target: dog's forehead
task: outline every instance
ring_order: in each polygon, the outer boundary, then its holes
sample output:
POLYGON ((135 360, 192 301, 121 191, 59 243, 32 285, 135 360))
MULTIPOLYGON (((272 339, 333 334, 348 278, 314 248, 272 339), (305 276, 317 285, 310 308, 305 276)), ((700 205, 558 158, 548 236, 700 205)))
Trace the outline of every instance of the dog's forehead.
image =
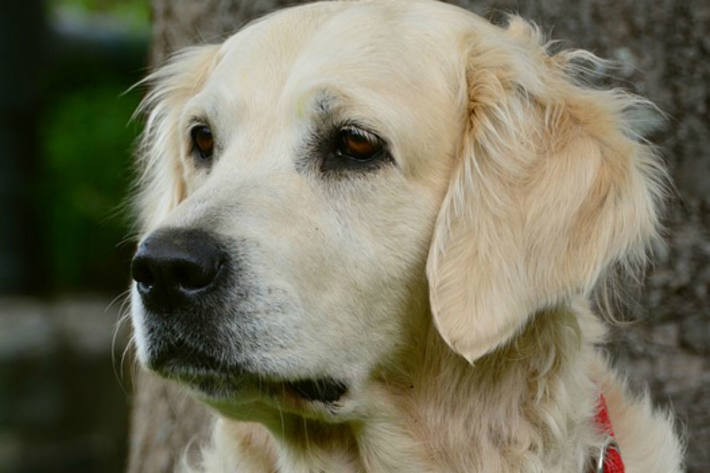
MULTIPOLYGON (((434 1, 375 0, 371 1, 324 2, 291 8, 268 16, 248 26, 227 40, 220 49, 217 64, 202 91, 192 102, 190 109, 207 110, 212 122, 219 121, 223 138, 231 135, 233 146, 249 146, 250 152, 242 148, 240 154, 261 156, 264 150, 301 138, 300 132, 323 118, 361 123, 387 140, 395 154, 407 162, 407 173, 429 174, 428 156, 450 155, 459 135, 467 107, 465 73, 467 45, 472 29, 483 35, 500 34, 484 20, 457 7, 434 1), (334 107, 325 112, 320 107, 321 97, 334 98, 334 107), (287 140, 274 140, 277 133, 286 133, 287 140)), ((269 155, 288 155, 271 150, 269 155)))
MULTIPOLYGON (((360 85, 371 89, 384 90, 390 87, 417 89, 443 89, 453 86, 462 61, 460 36, 470 24, 469 17, 462 17, 459 11, 452 12, 450 6, 432 2, 403 2, 391 0, 375 2, 324 2, 288 9, 260 20, 231 37, 221 48, 219 62, 210 82, 252 93, 277 93, 282 97, 296 92, 325 77, 334 82, 342 82, 354 87, 360 85)), ((273 103, 274 97, 264 98, 273 103)))

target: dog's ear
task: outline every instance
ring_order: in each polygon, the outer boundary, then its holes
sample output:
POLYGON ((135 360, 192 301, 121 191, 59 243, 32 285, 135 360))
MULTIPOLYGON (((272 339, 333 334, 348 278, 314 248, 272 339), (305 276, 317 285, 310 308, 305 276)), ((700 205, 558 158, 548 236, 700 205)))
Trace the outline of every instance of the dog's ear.
POLYGON ((646 101, 619 91, 591 89, 575 78, 577 72, 602 65, 599 59, 584 51, 569 51, 551 55, 541 43, 537 30, 515 17, 505 33, 487 43, 482 38, 473 43, 467 57, 468 123, 435 228, 427 263, 431 309, 437 329, 451 348, 471 362, 501 345, 523 328, 531 315, 547 307, 563 305, 575 295, 589 296, 609 267, 618 264, 629 269, 643 266, 650 241, 657 236, 658 209, 664 190, 665 171, 651 148, 637 134, 638 118, 650 117, 653 110, 646 101))
POLYGON ((184 198, 185 190, 178 125, 183 106, 189 98, 196 94, 217 62, 219 45, 204 45, 185 49, 173 55, 168 62, 136 85, 146 84, 151 88, 135 113, 146 116, 145 126, 140 139, 137 153, 138 175, 138 191, 135 200, 141 228, 144 231, 156 225, 184 198))

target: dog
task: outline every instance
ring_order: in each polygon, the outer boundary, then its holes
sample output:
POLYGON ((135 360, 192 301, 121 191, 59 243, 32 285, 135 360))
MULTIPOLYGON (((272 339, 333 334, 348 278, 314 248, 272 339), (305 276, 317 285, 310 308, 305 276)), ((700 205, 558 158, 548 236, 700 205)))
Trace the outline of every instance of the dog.
POLYGON ((596 303, 613 274, 639 275, 657 235, 667 179, 661 160, 641 135, 657 113, 648 101, 621 91, 594 88, 587 79, 605 63, 582 50, 556 50, 535 26, 514 15, 503 28, 457 7, 428 0, 364 0, 315 3, 279 11, 252 23, 221 44, 186 48, 145 80, 152 86, 140 110, 147 118, 139 150, 140 190, 136 199, 142 235, 132 263, 131 315, 139 361, 147 368, 182 385, 219 414, 212 439, 193 468, 206 472, 323 472, 492 473, 613 471, 669 473, 682 471, 683 449, 670 414, 652 408, 647 398, 632 395, 599 348, 607 334, 596 303))

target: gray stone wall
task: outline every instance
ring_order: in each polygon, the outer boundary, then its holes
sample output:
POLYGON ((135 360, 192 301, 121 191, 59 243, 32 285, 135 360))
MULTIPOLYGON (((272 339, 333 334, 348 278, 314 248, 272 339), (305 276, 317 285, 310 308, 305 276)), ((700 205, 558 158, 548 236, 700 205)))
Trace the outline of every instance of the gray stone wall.
MULTIPOLYGON (((667 247, 657 249, 656 262, 640 295, 639 319, 634 323, 617 330, 609 351, 639 390, 648 383, 655 402, 674 409, 686 429, 688 441, 688 472, 698 473, 710 470, 710 154, 710 92, 710 2, 702 0, 461 0, 456 3, 494 20, 500 20, 505 12, 516 12, 538 23, 552 38, 564 40, 564 46, 588 49, 603 57, 620 61, 621 65, 614 83, 651 99, 668 114, 668 122, 652 138, 664 154, 677 189, 667 216, 667 247)), ((238 0, 154 0, 154 62, 160 62, 170 52, 189 44, 218 41, 254 17, 283 6, 302 2, 275 0, 242 1, 238 0)), ((132 472, 166 470, 142 469, 151 454, 133 455, 132 472)), ((138 427, 132 440, 138 444, 154 441, 149 432, 138 427)), ((155 395, 159 400, 171 399, 170 388, 160 387, 155 395)), ((141 404, 149 406, 156 402, 145 395, 141 404)), ((174 439, 181 438, 180 426, 174 425, 174 439)))

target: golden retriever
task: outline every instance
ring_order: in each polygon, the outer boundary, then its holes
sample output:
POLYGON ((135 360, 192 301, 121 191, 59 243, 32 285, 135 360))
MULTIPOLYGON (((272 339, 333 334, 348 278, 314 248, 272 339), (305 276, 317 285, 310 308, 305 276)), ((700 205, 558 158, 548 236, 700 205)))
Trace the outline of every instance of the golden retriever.
POLYGON ((153 86, 142 108, 148 117, 140 151, 141 180, 138 198, 143 234, 133 262, 132 314, 138 357, 146 367, 185 386, 219 413, 212 441, 193 468, 208 472, 588 473, 619 450, 628 473, 679 472, 682 467, 682 448, 669 415, 652 409, 647 398, 633 398, 597 346, 606 339, 602 321, 592 311, 594 297, 616 269, 634 274, 645 265, 649 244, 656 238, 666 173, 659 159, 640 134, 655 112, 649 102, 620 91, 593 88, 582 79, 603 62, 586 51, 551 51, 535 27, 514 16, 503 29, 457 7, 432 1, 368 0, 315 3, 281 11, 253 23, 221 44, 187 48, 146 80, 153 86), (617 448, 608 427, 596 418, 608 414, 617 448))

